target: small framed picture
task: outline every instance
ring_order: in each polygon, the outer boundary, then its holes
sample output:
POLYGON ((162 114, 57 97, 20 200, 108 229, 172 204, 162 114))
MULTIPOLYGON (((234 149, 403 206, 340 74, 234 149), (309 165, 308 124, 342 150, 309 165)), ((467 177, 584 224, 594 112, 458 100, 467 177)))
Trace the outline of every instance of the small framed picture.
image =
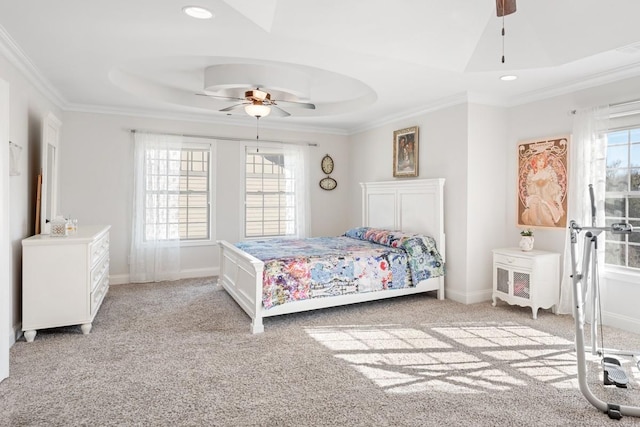
POLYGON ((419 131, 417 126, 407 128, 394 131, 393 138, 393 177, 418 177, 418 159, 419 131))

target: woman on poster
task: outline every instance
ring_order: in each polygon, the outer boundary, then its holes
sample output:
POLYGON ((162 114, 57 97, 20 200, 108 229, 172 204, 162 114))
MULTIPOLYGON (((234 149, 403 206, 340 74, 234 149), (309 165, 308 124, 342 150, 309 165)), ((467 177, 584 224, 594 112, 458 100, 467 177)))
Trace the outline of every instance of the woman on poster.
POLYGON ((564 215, 564 210, 562 204, 563 195, 561 186, 558 181, 558 176, 549 161, 547 153, 542 152, 532 156, 530 163, 530 169, 526 177, 526 186, 527 196, 525 202, 525 209, 521 217, 523 224, 537 226, 555 226, 564 215))

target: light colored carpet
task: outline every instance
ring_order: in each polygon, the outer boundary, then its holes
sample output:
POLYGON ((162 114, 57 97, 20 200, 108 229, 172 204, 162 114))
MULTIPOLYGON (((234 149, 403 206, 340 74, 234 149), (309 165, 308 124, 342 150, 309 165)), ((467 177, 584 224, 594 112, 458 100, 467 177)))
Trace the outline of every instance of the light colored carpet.
MULTIPOLYGON (((627 417, 615 422, 589 404, 577 388, 572 318, 541 311, 537 320, 531 319, 531 309, 486 303, 471 305, 436 300, 433 295, 422 295, 265 319, 265 334, 250 335, 248 317, 215 282, 215 277, 154 284, 112 286, 88 336, 82 336, 79 326, 39 331, 34 343, 17 342, 11 350, 11 377, 0 384, 0 425, 15 426, 361 426, 491 426, 563 425, 567 426, 640 425, 640 418, 627 417)), ((628 390, 602 386, 596 363, 591 365, 589 385, 602 400, 640 406, 640 372, 628 360, 625 367, 632 380, 628 390)), ((640 349, 640 336, 605 327, 605 345, 640 349)))

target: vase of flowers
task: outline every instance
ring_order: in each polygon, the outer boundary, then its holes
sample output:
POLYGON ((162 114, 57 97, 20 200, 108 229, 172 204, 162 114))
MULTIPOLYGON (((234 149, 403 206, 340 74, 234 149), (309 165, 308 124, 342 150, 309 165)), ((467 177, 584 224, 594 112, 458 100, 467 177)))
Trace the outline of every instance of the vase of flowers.
POLYGON ((522 230, 520 233, 521 237, 519 245, 519 248, 523 251, 529 251, 533 250, 534 245, 534 241, 533 232, 531 229, 525 229, 527 230, 522 230))

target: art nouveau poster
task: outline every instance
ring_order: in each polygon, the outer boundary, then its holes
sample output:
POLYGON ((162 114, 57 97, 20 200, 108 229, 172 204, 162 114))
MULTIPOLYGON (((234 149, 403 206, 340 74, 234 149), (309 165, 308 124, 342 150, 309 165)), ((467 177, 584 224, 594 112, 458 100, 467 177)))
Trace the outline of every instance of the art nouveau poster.
POLYGON ((567 161, 570 136, 565 136, 520 142, 518 146, 518 218, 517 222, 519 226, 530 227, 540 227, 565 228, 567 223, 567 206, 568 166, 567 161))

